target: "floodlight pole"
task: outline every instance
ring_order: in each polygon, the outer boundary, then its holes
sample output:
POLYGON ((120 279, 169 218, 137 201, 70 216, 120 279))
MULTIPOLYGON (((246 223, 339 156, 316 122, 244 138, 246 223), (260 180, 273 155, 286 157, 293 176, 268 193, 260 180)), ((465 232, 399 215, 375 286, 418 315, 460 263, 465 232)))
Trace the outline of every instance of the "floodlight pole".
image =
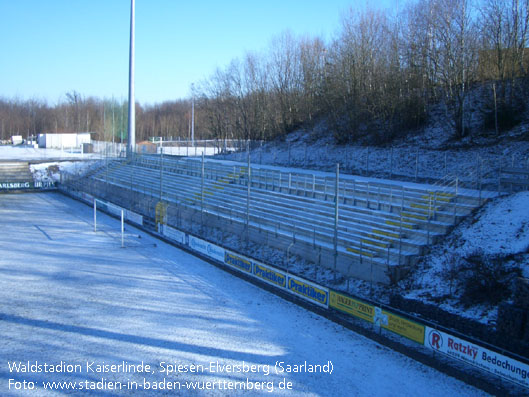
POLYGON ((194 131, 194 100, 195 102, 194 93, 194 84, 191 85, 192 95, 192 108, 191 127, 191 138, 193 148, 195 146, 194 131))
POLYGON ((134 83, 134 68, 135 50, 134 46, 135 26, 135 0, 131 0, 130 36, 129 69, 129 86, 128 109, 129 114, 128 121, 128 156, 132 157, 135 150, 135 106, 134 83))

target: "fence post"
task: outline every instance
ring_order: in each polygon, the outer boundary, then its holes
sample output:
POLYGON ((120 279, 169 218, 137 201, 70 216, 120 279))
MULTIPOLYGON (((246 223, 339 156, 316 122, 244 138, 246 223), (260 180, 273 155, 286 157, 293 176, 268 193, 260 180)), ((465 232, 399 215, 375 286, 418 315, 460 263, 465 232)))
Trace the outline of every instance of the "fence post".
POLYGON ((369 147, 367 147, 366 160, 366 174, 364 175, 368 176, 369 172, 369 147))
MULTIPOLYGON (((134 170, 131 170, 130 175, 130 190, 131 198, 133 195, 133 182, 134 170)), ((132 161, 130 162, 135 162, 135 156, 133 152, 132 154, 132 161)))
POLYGON ((456 224, 457 210, 457 203, 458 185, 458 179, 456 175, 455 185, 455 189, 454 204, 454 225, 456 224))
POLYGON ((389 211, 391 214, 392 210, 392 205, 393 195, 392 186, 390 186, 390 192, 389 204, 390 206, 389 211))
POLYGON ((402 225, 403 221, 402 210, 400 214, 399 233, 399 245, 398 262, 399 267, 401 264, 402 243, 402 225))
POLYGON ((360 264, 363 264, 363 243, 361 239, 360 242, 360 264))
POLYGON ((427 237, 427 245, 431 244, 430 243, 430 234, 431 216, 432 196, 433 195, 429 194, 429 203, 428 210, 428 214, 427 237))
MULTIPOLYGON (((370 284, 370 295, 372 298, 373 294, 373 259, 372 257, 369 259, 370 263, 370 279, 371 277, 370 284)), ((389 263, 389 256, 388 258, 388 265, 389 263)), ((388 253, 389 255, 389 250, 388 253)))
MULTIPOLYGON (((105 182, 108 186, 108 153, 105 153, 105 182)), ((107 149, 105 145, 105 152, 106 150, 107 152, 106 148, 107 149)))
POLYGON ((335 193, 335 200, 334 223, 334 280, 336 283, 337 260, 338 238, 338 233, 339 211, 339 162, 336 165, 336 170, 335 193))
POLYGON ((400 211, 402 214, 404 202, 404 187, 405 186, 401 185, 401 202, 400 211))
POLYGON ((161 148, 160 157, 160 201, 162 201, 163 189, 163 144, 160 136, 160 150, 161 148))
POLYGON ((415 182, 417 182, 418 174, 418 166, 419 154, 419 150, 417 149, 416 155, 416 159, 415 176, 415 182))
POLYGON ((121 247, 124 248, 124 212, 122 208, 121 213, 121 247))
POLYGON ((248 148, 247 171, 248 175, 247 194, 247 198, 246 215, 246 219, 247 241, 247 246, 249 243, 249 224, 250 215, 249 213, 250 209, 250 205, 251 183, 251 166, 250 159, 249 142, 248 144, 248 148))
POLYGON ((203 224, 203 217, 204 199, 204 165, 205 161, 204 156, 204 152, 202 155, 201 174, 201 228, 203 224))
POLYGON ((500 194, 501 186, 501 162, 498 169, 498 186, 497 191, 498 189, 498 195, 500 194))
POLYGON ((392 179, 393 171, 393 146, 391 147, 390 158, 390 175, 389 179, 392 179))
POLYGON ((481 205, 482 199, 482 160, 480 157, 479 168, 479 205, 481 205))

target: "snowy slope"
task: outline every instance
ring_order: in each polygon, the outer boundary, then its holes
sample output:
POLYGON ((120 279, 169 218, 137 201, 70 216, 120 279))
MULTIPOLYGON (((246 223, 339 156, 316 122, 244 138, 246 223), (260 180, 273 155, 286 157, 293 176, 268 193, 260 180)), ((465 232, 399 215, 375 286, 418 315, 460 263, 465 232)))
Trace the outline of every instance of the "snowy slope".
POLYGON ((92 167, 96 166, 99 161, 95 160, 87 160, 83 161, 58 161, 30 164, 30 169, 33 175, 34 182, 60 182, 60 172, 66 172, 72 174, 82 174, 87 171, 92 167))
MULTIPOLYGON (((424 366, 230 275, 192 256, 127 226, 127 248, 121 249, 117 221, 100 214, 98 221, 103 231, 93 233, 90 208, 54 193, 34 194, 0 196, 0 224, 3 230, 10 230, 0 240, 0 330, 3 340, 0 352, 0 391, 1 395, 62 396, 66 391, 46 392, 40 387, 38 391, 15 392, 8 390, 9 379, 43 381, 94 381, 136 382, 189 381, 234 382, 263 382, 264 387, 274 387, 274 391, 233 391, 219 390, 175 392, 166 390, 155 393, 139 389, 133 395, 245 395, 333 396, 448 395, 484 395, 480 391, 424 366), (255 373, 205 371, 197 373, 162 374, 158 371, 161 362, 207 366, 218 361, 222 365, 262 365, 255 373), (43 364, 81 364, 82 370, 76 373, 12 373, 7 363, 28 361, 43 364), (141 363, 153 365, 154 373, 88 373, 86 361, 105 364, 141 363), (274 373, 275 362, 287 364, 333 364, 333 373, 274 373), (292 391, 278 390, 278 384, 285 378, 292 383, 292 391)), ((133 394, 130 390, 113 391, 105 390, 93 394, 108 396, 133 394)), ((70 395, 88 395, 69 391, 70 395)))
POLYGON ((458 297, 463 293, 456 279, 451 287, 447 274, 452 266, 473 254, 488 256, 500 255, 508 258, 513 255, 516 259, 507 259, 507 266, 515 270, 518 266, 525 277, 529 277, 529 192, 521 192, 510 196, 495 199, 486 205, 474 216, 461 223, 443 242, 431 248, 431 253, 424 257, 409 279, 400 283, 404 296, 428 302, 434 302, 444 309, 486 323, 494 323, 497 313, 497 306, 479 305, 472 307, 463 307, 459 302, 458 297))
MULTIPOLYGON (((483 250, 485 254, 515 254, 529 251, 529 192, 522 192, 494 202, 484 208, 476 222, 469 226, 461 228, 461 246, 457 251, 462 255, 479 249, 483 250)), ((529 263, 525 263, 523 267, 529 267, 529 263)))
MULTIPOLYGON (((460 147, 440 148, 443 144, 438 142, 446 138, 446 132, 439 126, 433 130, 427 129, 423 134, 383 147, 370 147, 358 144, 344 145, 335 145, 330 132, 322 132, 317 130, 293 132, 287 136, 285 141, 274 141, 265 143, 261 146, 256 143, 251 151, 251 161, 255 164, 267 164, 333 171, 337 163, 341 163, 341 172, 356 175, 365 175, 402 180, 420 181, 426 179, 437 181, 443 179, 447 175, 457 176, 466 187, 476 188, 480 180, 486 186, 497 187, 498 167, 529 167, 529 141, 512 141, 506 138, 493 145, 479 145, 468 142, 460 147)), ((216 158, 246 162, 248 154, 239 152, 216 156, 216 158)))

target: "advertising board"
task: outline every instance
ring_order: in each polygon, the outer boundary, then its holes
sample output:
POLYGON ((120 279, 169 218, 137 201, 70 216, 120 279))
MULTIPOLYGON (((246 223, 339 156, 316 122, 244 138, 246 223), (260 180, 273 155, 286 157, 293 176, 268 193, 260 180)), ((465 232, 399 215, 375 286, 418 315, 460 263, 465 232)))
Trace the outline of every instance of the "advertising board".
POLYGON ((426 337, 425 346, 435 351, 477 367, 507 379, 522 386, 529 387, 529 365, 462 339, 441 331, 426 326, 426 337))

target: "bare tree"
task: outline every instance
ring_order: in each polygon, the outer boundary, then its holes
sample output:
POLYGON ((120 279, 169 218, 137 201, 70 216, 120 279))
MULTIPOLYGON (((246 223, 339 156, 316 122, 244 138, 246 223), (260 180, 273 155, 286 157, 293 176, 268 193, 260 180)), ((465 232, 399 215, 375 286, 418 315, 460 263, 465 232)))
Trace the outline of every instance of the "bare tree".
POLYGON ((476 80, 477 44, 478 31, 470 9, 469 0, 433 0, 424 2, 429 13, 432 43, 428 49, 429 62, 435 67, 434 81, 442 87, 447 105, 452 115, 453 125, 458 137, 464 137, 467 133, 465 101, 467 97, 469 85, 476 80))

